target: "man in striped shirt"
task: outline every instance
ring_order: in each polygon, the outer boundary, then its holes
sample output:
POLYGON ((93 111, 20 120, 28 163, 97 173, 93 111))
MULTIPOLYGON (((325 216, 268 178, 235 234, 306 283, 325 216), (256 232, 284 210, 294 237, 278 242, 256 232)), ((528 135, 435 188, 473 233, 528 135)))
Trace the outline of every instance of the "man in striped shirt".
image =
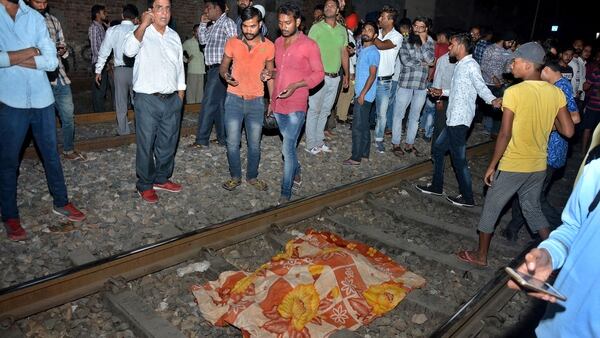
MULTIPOLYGON (((88 32, 88 39, 89 37, 92 56, 92 67, 94 67, 98 60, 98 57, 101 45, 105 37, 107 16, 105 6, 99 5, 94 5, 91 9, 91 18, 92 22, 89 27, 88 32)), ((102 71, 100 85, 98 86, 95 80, 92 89, 92 103, 94 112, 100 112, 104 110, 104 101, 108 85, 108 72, 106 66, 102 71)))
POLYGON ((205 1, 204 11, 198 31, 198 38, 201 45, 205 45, 204 53, 207 75, 206 73, 207 81, 204 96, 202 102, 202 111, 199 116, 198 127, 195 141, 190 147, 197 148, 208 147, 213 122, 215 124, 217 136, 216 142, 222 146, 226 145, 224 121, 224 102, 226 91, 226 87, 224 82, 219 75, 219 68, 223 57, 225 44, 228 39, 237 36, 237 28, 234 21, 228 17, 225 12, 226 4, 224 0, 216 0, 212 1, 205 1), (207 27, 209 22, 213 22, 211 26, 207 27))

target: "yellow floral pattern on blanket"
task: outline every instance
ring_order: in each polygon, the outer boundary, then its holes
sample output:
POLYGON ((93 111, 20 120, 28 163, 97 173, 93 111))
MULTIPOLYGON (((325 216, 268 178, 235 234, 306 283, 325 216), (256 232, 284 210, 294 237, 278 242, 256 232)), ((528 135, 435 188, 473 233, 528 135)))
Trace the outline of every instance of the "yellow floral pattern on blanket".
POLYGON ((422 287, 425 283, 424 279, 394 262, 391 258, 374 248, 359 242, 347 241, 335 234, 308 230, 306 234, 287 243, 284 251, 274 256, 271 260, 252 273, 240 271, 229 271, 221 273, 218 280, 192 286, 192 291, 203 317, 216 326, 232 325, 238 327, 245 337, 307 338, 312 337, 325 337, 337 330, 344 329, 355 330, 396 307, 412 289, 422 287))

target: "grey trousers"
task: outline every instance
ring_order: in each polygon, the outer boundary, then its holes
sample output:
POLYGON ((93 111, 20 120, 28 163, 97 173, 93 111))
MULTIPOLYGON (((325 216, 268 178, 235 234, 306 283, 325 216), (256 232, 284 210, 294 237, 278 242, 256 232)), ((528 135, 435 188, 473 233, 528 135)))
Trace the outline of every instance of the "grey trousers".
POLYGON ((306 135, 306 149, 309 150, 315 147, 321 147, 323 144, 325 126, 336 98, 339 83, 341 78, 339 76, 334 78, 325 75, 323 86, 315 93, 309 97, 308 110, 306 120, 306 127, 305 131, 306 135))
POLYGON ((133 75, 133 68, 127 67, 116 67, 114 70, 115 96, 115 103, 117 119, 117 131, 119 135, 126 135, 131 133, 131 131, 127 115, 129 98, 133 99, 132 81, 133 75))
POLYGON ((188 73, 187 75, 186 104, 192 104, 199 103, 202 101, 204 89, 204 74, 192 74, 188 73))
POLYGON ((546 173, 545 171, 529 173, 523 173, 502 171, 498 170, 494 175, 494 180, 491 187, 488 190, 479 223, 478 230, 485 233, 493 233, 496 222, 503 208, 515 194, 518 194, 519 200, 523 215, 529 225, 532 232, 536 232, 540 229, 545 228, 549 228, 549 224, 541 209, 540 196, 546 173))

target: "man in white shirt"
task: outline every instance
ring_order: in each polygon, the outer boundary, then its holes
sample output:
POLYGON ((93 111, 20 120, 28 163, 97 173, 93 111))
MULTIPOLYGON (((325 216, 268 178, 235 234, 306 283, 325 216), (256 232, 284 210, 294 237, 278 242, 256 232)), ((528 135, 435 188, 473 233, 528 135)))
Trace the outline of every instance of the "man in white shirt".
MULTIPOLYGON (((451 61, 448 52, 439 57, 436 63, 432 87, 449 91, 451 87, 452 78, 456 63, 456 59, 454 56, 451 61)), ((435 104, 435 118, 432 136, 432 149, 435 141, 441 133, 441 132, 446 126, 446 111, 448 104, 448 96, 437 96, 435 104)))
POLYGON ((581 56, 583 50, 584 44, 583 40, 578 39, 573 42, 574 54, 572 60, 568 64, 573 70, 573 76, 571 80, 571 83, 573 87, 573 92, 575 97, 580 107, 584 96, 583 85, 586 80, 586 71, 585 62, 581 56))
POLYGON ((127 115, 129 98, 133 98, 132 86, 133 72, 133 59, 123 55, 123 44, 127 35, 135 29, 133 21, 138 17, 139 13, 137 7, 131 4, 127 4, 123 8, 122 16, 123 20, 119 25, 113 26, 108 29, 99 51, 98 60, 95 65, 96 81, 99 87, 102 77, 102 71, 108 58, 112 52, 114 56, 114 79, 115 93, 114 97, 117 119, 117 131, 118 135, 126 135, 131 133, 127 115))
POLYGON ((387 114, 392 85, 392 80, 396 60, 402 41, 402 35, 393 27, 398 17, 398 12, 395 8, 388 6, 384 6, 381 11, 378 21, 380 30, 377 39, 375 39, 374 44, 380 51, 380 61, 377 74, 376 93, 376 101, 377 119, 375 131, 376 150, 380 153, 384 153, 384 148, 383 141, 387 117, 387 114))
POLYGON ((182 106, 186 88, 183 61, 183 50, 179 35, 167 26, 171 16, 171 0, 154 0, 152 8, 143 13, 140 25, 126 37, 124 45, 124 54, 129 57, 135 57, 133 72, 133 89, 135 93, 136 143, 137 143, 136 158, 137 190, 143 200, 149 203, 155 203, 159 200, 154 189, 175 192, 181 191, 182 186, 169 180, 173 172, 175 151, 178 140, 182 106))
POLYGON ((447 196, 448 201, 458 206, 474 206, 471 177, 466 157, 466 141, 469 128, 475 115, 475 103, 477 95, 481 96, 487 104, 492 104, 499 109, 501 105, 501 99, 495 97, 486 85, 482 77, 479 65, 472 57, 469 51, 472 47, 471 36, 465 32, 450 37, 449 56, 454 57, 458 60, 453 73, 450 90, 432 87, 429 92, 434 96, 449 96, 449 102, 446 113, 447 117, 446 126, 434 142, 432 156, 434 167, 433 183, 425 185, 416 185, 417 189, 425 194, 442 195, 443 191, 444 167, 444 154, 449 151, 459 184, 460 194, 456 196, 447 196))

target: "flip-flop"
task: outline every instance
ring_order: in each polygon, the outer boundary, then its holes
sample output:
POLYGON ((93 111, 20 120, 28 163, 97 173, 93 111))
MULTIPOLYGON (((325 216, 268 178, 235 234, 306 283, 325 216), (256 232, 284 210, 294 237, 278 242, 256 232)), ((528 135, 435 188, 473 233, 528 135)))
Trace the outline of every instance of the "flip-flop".
POLYGON ((479 262, 472 257, 467 250, 462 250, 458 252, 457 251, 456 256, 459 260, 474 266, 481 267, 487 267, 487 263, 483 263, 479 262))

